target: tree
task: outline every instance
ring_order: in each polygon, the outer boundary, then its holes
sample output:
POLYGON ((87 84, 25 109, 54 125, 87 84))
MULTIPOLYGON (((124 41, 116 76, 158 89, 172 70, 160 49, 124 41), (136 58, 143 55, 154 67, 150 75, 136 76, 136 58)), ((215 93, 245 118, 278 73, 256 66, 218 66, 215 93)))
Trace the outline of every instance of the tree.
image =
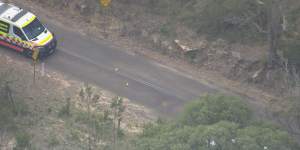
POLYGON ((186 106, 182 116, 181 117, 181 122, 185 125, 190 125, 209 124, 213 124, 218 122, 222 120, 225 120, 235 122, 243 125, 247 123, 250 119, 251 115, 250 116, 250 111, 246 104, 238 98, 229 96, 218 95, 210 96, 212 95, 203 97, 196 101, 190 103, 186 106))
POLYGON ((238 150, 234 144, 236 144, 232 141, 235 139, 237 129, 239 128, 239 125, 237 124, 225 121, 221 121, 221 122, 211 125, 205 126, 198 126, 196 130, 192 135, 189 140, 189 144, 193 150, 202 149, 211 149, 234 150, 238 150))
POLYGON ((122 115, 125 110, 125 107, 123 103, 123 99, 120 97, 115 97, 114 99, 113 97, 113 102, 111 103, 111 107, 113 111, 113 142, 114 148, 117 142, 117 136, 120 134, 121 130, 120 126, 121 124, 122 119, 122 115), (117 123, 117 129, 116 126, 116 121, 117 123))
MULTIPOLYGON (((93 102, 97 101, 100 97, 99 95, 95 94, 94 95, 93 89, 89 84, 85 84, 85 86, 80 90, 79 95, 81 99, 82 102, 86 101, 87 105, 88 121, 88 123, 91 123, 92 122, 91 115, 91 104, 92 100, 93 102)), ((94 126, 93 128, 89 128, 88 135, 88 150, 91 150, 92 148, 92 142, 91 137, 92 133, 92 129, 95 128, 94 126)))
POLYGON ((238 124, 226 121, 221 121, 211 125, 185 126, 179 126, 173 123, 162 124, 145 129, 147 133, 151 132, 153 134, 143 134, 137 138, 134 142, 135 148, 137 150, 159 150, 163 149, 172 150, 254 150, 268 148, 266 149, 279 150, 298 150, 299 146, 289 137, 288 133, 277 128, 272 125, 264 123, 259 123, 251 125, 247 127, 242 127, 238 124))
POLYGON ((256 149, 264 149, 266 148, 272 150, 294 150, 299 149, 299 147, 289 136, 287 132, 282 131, 279 129, 271 125, 261 124, 256 124, 258 125, 254 125, 241 129, 238 130, 236 139, 238 147, 241 149, 249 150, 256 149))
POLYGON ((133 142, 134 150, 215 150, 256 150, 260 149, 285 150, 298 150, 299 146, 289 137, 288 133, 280 129, 269 123, 250 121, 246 123, 240 120, 232 119, 242 117, 236 112, 241 112, 249 121, 250 119, 246 113, 240 110, 247 110, 240 106, 242 103, 236 98, 217 95, 219 96, 209 96, 201 99, 188 105, 183 116, 188 117, 186 121, 183 117, 179 120, 147 125, 142 134, 137 137, 133 142), (232 108, 236 105, 238 109, 231 111, 227 107, 232 108), (208 116, 213 117, 212 121, 208 116), (224 112, 225 116, 221 116, 224 112), (194 117, 195 124, 193 121, 194 117))
POLYGON ((273 0, 268 2, 269 8, 269 24, 268 38, 269 42, 268 59, 268 67, 272 68, 273 67, 277 64, 278 64, 280 60, 278 55, 277 52, 279 46, 279 42, 282 29, 281 23, 282 19, 282 14, 280 8, 280 0, 273 0))

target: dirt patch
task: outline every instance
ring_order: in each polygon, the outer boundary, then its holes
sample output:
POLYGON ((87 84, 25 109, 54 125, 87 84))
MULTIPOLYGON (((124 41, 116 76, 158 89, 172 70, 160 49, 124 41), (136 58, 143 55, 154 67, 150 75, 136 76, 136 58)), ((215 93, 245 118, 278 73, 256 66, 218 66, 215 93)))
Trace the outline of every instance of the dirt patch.
MULTIPOLYGON (((10 58, 9 56, 0 54, 0 74, 6 81, 10 81, 9 85, 13 92, 13 99, 18 102, 18 101, 22 102, 22 106, 26 107, 26 115, 14 118, 19 127, 30 134, 32 138, 31 142, 38 149, 45 149, 45 147, 49 147, 49 143, 53 142, 53 138, 57 139, 59 142, 58 148, 64 145, 68 145, 68 148, 75 149, 82 149, 77 145, 86 145, 86 137, 89 125, 86 121, 87 109, 88 105, 87 101, 81 99, 79 95, 81 89, 86 86, 81 82, 67 79, 61 74, 54 72, 47 72, 43 77, 41 71, 41 64, 38 64, 37 69, 37 74, 36 83, 33 85, 33 67, 31 63, 10 58), (66 99, 70 99, 70 117, 61 117, 67 102, 66 99), (77 142, 69 138, 75 136, 74 133, 80 142, 77 142)), ((144 125, 155 120, 155 117, 149 108, 132 103, 129 99, 123 99, 125 110, 122 114, 121 128, 126 135, 133 135, 141 132, 144 125)), ((96 86, 90 85, 94 94, 100 97, 90 105, 91 109, 91 114, 96 120, 97 116, 101 117, 106 111, 108 114, 108 118, 113 118, 111 107, 113 100, 117 95, 96 86)), ((0 129, 1 140, 0 143, 1 149, 9 149, 15 145, 15 142, 13 134, 0 129)))

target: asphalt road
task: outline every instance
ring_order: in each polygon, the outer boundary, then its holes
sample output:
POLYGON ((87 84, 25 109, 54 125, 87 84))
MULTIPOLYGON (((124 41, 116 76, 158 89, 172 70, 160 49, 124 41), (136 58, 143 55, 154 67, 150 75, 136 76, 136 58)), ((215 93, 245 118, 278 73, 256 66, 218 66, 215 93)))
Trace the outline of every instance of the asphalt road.
POLYGON ((144 105, 156 111, 158 115, 164 116, 169 115, 173 115, 179 112, 184 104, 199 97, 200 95, 208 93, 215 92, 216 90, 207 85, 203 84, 196 80, 184 74, 157 63, 149 59, 139 55, 134 55, 110 45, 108 42, 92 40, 87 37, 68 29, 68 27, 64 27, 48 22, 47 25, 49 29, 55 33, 60 42, 56 53, 45 60, 46 68, 64 73, 70 77, 78 79, 85 82, 98 85, 103 88, 111 91, 123 97, 126 97, 139 104, 144 105))
POLYGON ((177 71, 157 63, 140 55, 134 55, 110 45, 108 42, 96 40, 92 40, 85 36, 61 26, 56 25, 48 21, 47 25, 56 35, 61 42, 59 44, 57 53, 53 56, 46 59, 46 65, 52 69, 54 69, 89 83, 96 84, 121 96, 126 97, 138 103, 157 110, 159 114, 166 115, 177 113, 187 101, 190 101, 197 98, 201 95, 207 93, 215 92, 216 90, 207 85, 203 84, 196 80, 177 71))

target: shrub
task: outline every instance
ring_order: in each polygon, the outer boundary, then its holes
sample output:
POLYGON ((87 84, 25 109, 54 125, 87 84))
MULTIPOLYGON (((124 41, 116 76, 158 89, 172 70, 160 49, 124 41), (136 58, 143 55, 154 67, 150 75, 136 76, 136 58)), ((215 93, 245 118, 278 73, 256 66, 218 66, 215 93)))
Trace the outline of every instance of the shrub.
POLYGON ((284 150, 298 150, 299 146, 289 137, 288 133, 275 126, 270 123, 255 121, 246 123, 250 118, 249 111, 246 105, 237 98, 233 97, 217 95, 218 96, 210 96, 204 97, 197 101, 190 103, 187 107, 181 119, 181 120, 160 123, 155 125, 153 124, 146 126, 143 133, 136 138, 133 142, 134 150, 159 150, 163 149, 172 150, 204 150, 208 149, 217 150, 252 150, 261 149, 284 150), (244 126, 239 125, 243 122, 244 126))
POLYGON ((202 124, 206 125, 207 124, 213 124, 220 121, 224 120, 234 122, 239 124, 244 125, 249 121, 251 116, 250 111, 246 104, 239 98, 235 97, 219 95, 215 95, 217 96, 207 96, 203 97, 196 101, 192 102, 187 105, 186 106, 183 114, 181 117, 181 122, 185 125, 193 125, 191 126, 202 124))
POLYGON ((282 47, 284 56, 287 60, 288 59, 290 65, 297 66, 299 70, 300 68, 300 40, 288 40, 290 41, 285 41, 285 42, 282 47))
POLYGON ((70 116, 71 115, 70 111, 71 107, 71 99, 69 98, 66 99, 66 104, 61 108, 58 114, 59 117, 70 116))
POLYGON ((184 6, 181 10, 178 15, 179 19, 196 31, 201 34, 205 33, 206 34, 211 37, 221 37, 227 39, 231 41, 236 41, 253 39, 258 40, 265 35, 260 30, 265 30, 267 27, 267 20, 266 18, 267 14, 266 10, 263 5, 258 5, 257 1, 249 0, 199 0, 197 1, 191 1, 184 6))
POLYGON ((60 142, 55 135, 50 135, 49 140, 48 146, 52 148, 59 145, 60 143, 60 142))
POLYGON ((16 148, 15 146, 14 150, 21 150, 26 149, 31 147, 30 140, 31 142, 31 137, 27 132, 23 131, 18 131, 20 132, 17 132, 15 136, 16 140, 16 148))

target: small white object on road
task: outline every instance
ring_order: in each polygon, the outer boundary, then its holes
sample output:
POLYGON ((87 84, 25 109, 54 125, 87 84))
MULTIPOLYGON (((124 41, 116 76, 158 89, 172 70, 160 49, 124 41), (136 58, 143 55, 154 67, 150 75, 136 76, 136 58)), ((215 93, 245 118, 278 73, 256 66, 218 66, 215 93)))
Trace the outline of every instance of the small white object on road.
POLYGON ((119 71, 119 68, 116 68, 114 69, 116 73, 117 72, 119 71))

